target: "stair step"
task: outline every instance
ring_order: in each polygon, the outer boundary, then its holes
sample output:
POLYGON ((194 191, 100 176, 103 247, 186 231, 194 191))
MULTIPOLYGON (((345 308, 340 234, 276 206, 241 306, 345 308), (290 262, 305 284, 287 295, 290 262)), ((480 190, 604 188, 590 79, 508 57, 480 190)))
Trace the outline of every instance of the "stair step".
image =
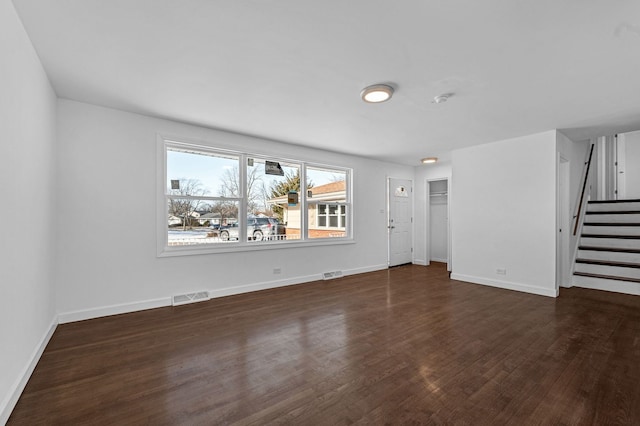
POLYGON ((617 247, 613 247, 587 246, 579 246, 579 250, 600 251, 616 252, 631 253, 635 253, 640 254, 640 249, 624 248, 617 247))
POLYGON ((618 250, 616 249, 607 251, 608 247, 601 248, 597 246, 590 250, 590 247, 579 247, 577 257, 580 259, 585 259, 601 261, 610 261, 619 262, 636 263, 640 264, 640 249, 635 252, 633 250, 623 249, 618 250))
POLYGON ((633 236, 631 237, 623 235, 618 236, 614 235, 609 235, 585 234, 580 237, 579 244, 581 246, 611 247, 625 249, 629 249, 633 250, 640 249, 640 236, 633 236))
POLYGON ((607 224, 593 224, 591 223, 587 224, 585 223, 582 230, 582 235, 588 235, 592 234, 601 235, 619 235, 640 236, 640 226, 632 226, 632 224, 623 223, 607 224))
POLYGON ((589 262, 576 262, 574 269, 575 273, 585 273, 610 276, 615 276, 624 280, 631 280, 640 279, 640 267, 628 267, 618 264, 625 262, 608 260, 601 263, 597 261, 589 262))
POLYGON ((640 199, 622 199, 620 200, 592 200, 587 203, 591 204, 611 204, 640 202, 640 199))
POLYGON ((605 234, 582 234, 581 237, 584 238, 606 238, 625 239, 640 239, 640 235, 625 235, 605 234))
POLYGON ((582 225, 587 226, 591 226, 616 227, 623 226, 636 227, 640 227, 640 223, 620 222, 586 222, 582 225))
POLYGON ((580 274, 574 274, 572 278, 572 284, 578 287, 609 291, 634 295, 640 295, 640 280, 623 280, 618 277, 613 277, 611 278, 606 275, 591 274, 587 273, 580 274))
POLYGON ((596 274, 583 272, 574 272, 574 275, 579 276, 595 278, 602 279, 618 281, 622 281, 640 283, 640 278, 628 278, 616 276, 600 274, 596 274))
POLYGON ((624 211, 616 212, 608 212, 588 211, 585 215, 584 221, 587 223, 618 223, 633 224, 640 223, 640 212, 633 211, 629 212, 624 211))
POLYGON ((640 263, 628 262, 608 260, 593 259, 581 258, 576 259, 576 263, 589 264, 595 265, 612 266, 630 268, 635 268, 640 269, 640 263))
POLYGON ((606 210, 600 211, 588 210, 585 215, 623 215, 636 214, 640 214, 640 210, 606 210))
POLYGON ((640 200, 619 200, 617 201, 611 201, 603 202, 599 201, 595 202, 589 202, 587 205, 587 212, 608 212, 631 211, 640 211, 640 200))

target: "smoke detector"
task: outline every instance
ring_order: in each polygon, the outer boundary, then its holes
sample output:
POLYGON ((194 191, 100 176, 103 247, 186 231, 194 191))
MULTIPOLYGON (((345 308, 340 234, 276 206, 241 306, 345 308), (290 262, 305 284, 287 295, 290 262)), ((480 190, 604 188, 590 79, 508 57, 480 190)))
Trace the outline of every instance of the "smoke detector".
POLYGON ((453 94, 451 93, 446 93, 434 97, 432 103, 434 103, 438 104, 446 102, 453 94))

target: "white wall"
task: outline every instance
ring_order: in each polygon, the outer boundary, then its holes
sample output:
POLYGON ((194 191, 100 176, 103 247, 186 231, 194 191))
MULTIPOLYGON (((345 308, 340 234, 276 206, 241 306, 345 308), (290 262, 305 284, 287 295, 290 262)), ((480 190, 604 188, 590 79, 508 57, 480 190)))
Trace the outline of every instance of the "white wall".
POLYGON ((556 130, 452 151, 452 174, 451 213, 453 269, 451 278, 472 282, 556 297, 555 283, 556 235, 555 231, 556 215, 556 130), (498 275, 495 269, 506 269, 506 275, 498 275))
POLYGON ((0 251, 0 425, 6 421, 35 364, 55 325, 54 290, 52 276, 52 248, 55 210, 53 201, 54 185, 53 164, 56 106, 55 95, 10 0, 0 0, 0 132, 4 139, 0 149, 0 222, 2 226, 2 241, 0 251))
POLYGON ((449 196, 451 196, 451 174, 452 168, 450 161, 426 165, 415 166, 414 194, 414 263, 424 265, 428 264, 430 258, 429 249, 429 239, 428 237, 429 227, 426 194, 427 190, 426 183, 428 180, 449 179, 449 196))
POLYGON ((323 271, 340 270, 356 272, 387 267, 386 202, 386 176, 413 179, 413 168, 327 152, 172 122, 66 100, 59 100, 59 158, 58 227, 61 231, 57 241, 58 258, 56 275, 58 284, 57 300, 62 322, 110 313, 166 304, 171 295, 205 289, 222 295, 319 278, 323 271), (355 244, 303 248, 158 258, 156 254, 156 159, 157 133, 214 142, 244 150, 353 168, 355 244), (272 274, 275 267, 283 272, 279 275, 272 274))
POLYGON ((625 187, 624 199, 640 199, 640 131, 624 133, 625 141, 625 159, 626 167, 624 171, 625 187))

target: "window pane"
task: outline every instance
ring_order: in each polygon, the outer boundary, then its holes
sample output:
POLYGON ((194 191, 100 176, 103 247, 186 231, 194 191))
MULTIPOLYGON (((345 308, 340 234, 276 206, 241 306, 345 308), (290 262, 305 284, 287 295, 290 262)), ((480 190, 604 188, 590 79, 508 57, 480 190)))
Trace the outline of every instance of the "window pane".
POLYGON ((300 164, 276 160, 269 160, 248 157, 247 166, 247 177, 248 211, 250 216, 261 218, 259 226, 248 229, 248 236, 250 241, 274 240, 278 241, 299 239, 301 226, 300 213, 300 164), (251 237, 255 234, 255 238, 251 237))
POLYGON ((167 148, 167 194, 175 195, 225 197, 240 198, 239 183, 239 157, 225 154, 189 151, 176 148, 167 148))
POLYGON ((347 202, 347 180, 348 176, 345 171, 328 168, 314 167, 306 167, 307 180, 306 191, 309 203, 308 216, 309 229, 308 238, 312 239, 319 238, 328 238, 345 237, 346 233, 345 222, 341 220, 339 216, 340 212, 346 211, 346 207, 329 203, 340 203, 347 202), (323 202, 317 204, 318 201, 323 202))
POLYGON ((171 197, 167 200, 168 214, 168 246, 177 246, 207 244, 214 244, 238 240, 237 215, 239 202, 233 201, 218 201, 175 198, 171 197))
POLYGON ((307 181, 307 192, 309 200, 315 201, 316 200, 340 202, 346 202, 346 185, 347 175, 344 171, 311 167, 306 167, 307 181))

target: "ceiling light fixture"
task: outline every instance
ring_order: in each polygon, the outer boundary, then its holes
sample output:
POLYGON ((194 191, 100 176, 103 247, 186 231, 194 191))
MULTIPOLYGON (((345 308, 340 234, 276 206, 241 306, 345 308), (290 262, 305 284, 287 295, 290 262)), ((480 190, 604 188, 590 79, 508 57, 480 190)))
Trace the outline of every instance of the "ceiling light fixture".
POLYGON ((440 104, 441 103, 447 102, 447 100, 454 94, 450 93, 445 93, 447 94, 442 94, 435 97, 433 99, 432 103, 440 104))
POLYGON ((425 157, 427 158, 422 158, 420 161, 424 164, 431 164, 437 162, 438 158, 436 157, 425 157))
POLYGON ((388 100, 393 96, 394 90, 391 86, 384 84, 377 84, 375 85, 369 86, 362 90, 361 95, 362 100, 369 103, 377 103, 384 102, 388 100))

